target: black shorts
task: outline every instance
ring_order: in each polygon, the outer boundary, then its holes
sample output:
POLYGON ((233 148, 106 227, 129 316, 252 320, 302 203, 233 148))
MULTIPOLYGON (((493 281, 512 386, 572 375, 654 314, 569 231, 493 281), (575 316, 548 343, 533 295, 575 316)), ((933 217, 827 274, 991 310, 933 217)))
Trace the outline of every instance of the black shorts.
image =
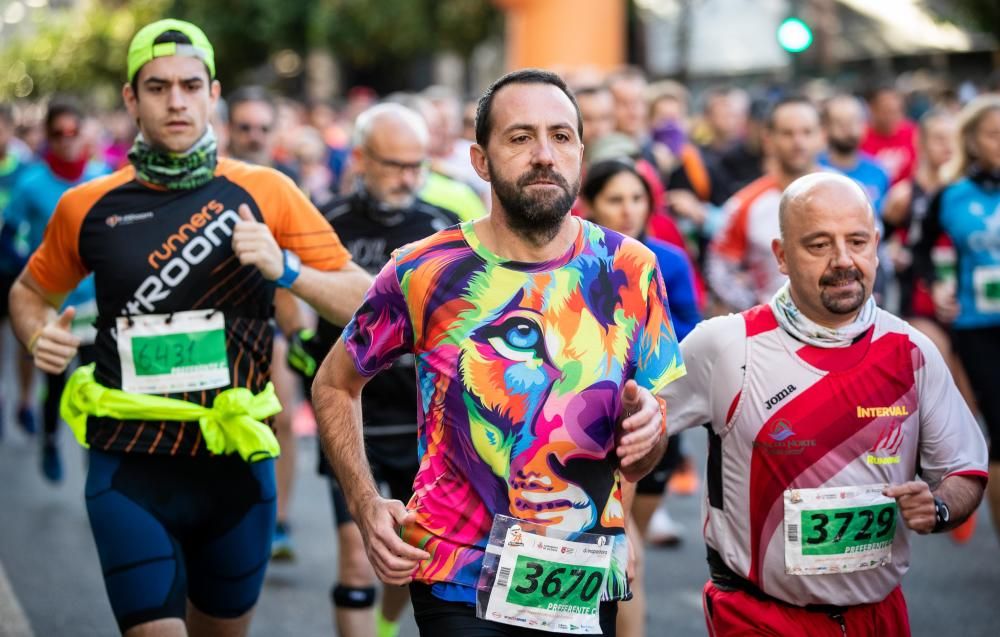
POLYGON ((661 495, 665 492, 666 486, 672 475, 680 465, 682 461, 680 442, 680 433, 669 436, 667 449, 660 461, 653 470, 639 481, 636 486, 636 493, 640 495, 661 495))
POLYGON ((19 274, 4 273, 0 272, 0 322, 9 316, 9 293, 19 274))
MULTIPOLYGON (((475 607, 467 603, 446 601, 434 596, 430 585, 414 582, 409 585, 414 616, 421 637, 459 636, 464 637, 553 637, 561 634, 508 625, 477 618, 475 607)), ((601 602, 599 611, 600 625, 604 636, 611 637, 615 635, 617 612, 617 602, 601 602)))
POLYGON ((137 625, 163 618, 185 618, 187 600, 204 613, 217 618, 237 618, 254 607, 262 589, 276 516, 276 491, 273 459, 248 464, 236 456, 186 457, 158 455, 107 453, 91 448, 85 493, 89 518, 113 612, 122 633, 137 625))
POLYGON ((990 442, 990 462, 1000 462, 1000 390, 1000 367, 996 364, 1000 359, 1000 327, 972 329, 953 329, 953 340, 956 351, 968 376, 982 416, 985 421, 990 442))

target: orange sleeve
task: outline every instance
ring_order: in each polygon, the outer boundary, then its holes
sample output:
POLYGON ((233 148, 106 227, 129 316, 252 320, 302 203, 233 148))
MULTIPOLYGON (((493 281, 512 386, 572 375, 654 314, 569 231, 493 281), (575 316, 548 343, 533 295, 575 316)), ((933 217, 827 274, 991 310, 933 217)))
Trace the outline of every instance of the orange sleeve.
POLYGON ((68 190, 60 199, 45 229, 42 242, 29 259, 27 270, 45 291, 54 294, 69 293, 89 272, 79 252, 80 231, 84 220, 98 200, 110 191, 133 178, 135 172, 130 167, 68 190))
POLYGON ((227 163, 223 168, 222 174, 249 192, 257 204, 263 216, 263 220, 271 230, 279 246, 296 253, 304 264, 319 270, 328 271, 341 269, 351 261, 351 257, 330 224, 308 199, 288 177, 273 169, 250 166, 230 160, 221 160, 227 163))
POLYGON ((728 215, 724 226, 714 241, 714 251, 726 259, 738 263, 742 263, 746 257, 748 241, 747 236, 747 227, 749 212, 749 204, 734 198, 729 203, 728 215))
POLYGON ((682 147, 680 156, 681 164, 688 179, 697 197, 702 201, 708 201, 711 194, 711 180, 706 166, 700 153, 694 145, 690 144, 686 144, 682 147))

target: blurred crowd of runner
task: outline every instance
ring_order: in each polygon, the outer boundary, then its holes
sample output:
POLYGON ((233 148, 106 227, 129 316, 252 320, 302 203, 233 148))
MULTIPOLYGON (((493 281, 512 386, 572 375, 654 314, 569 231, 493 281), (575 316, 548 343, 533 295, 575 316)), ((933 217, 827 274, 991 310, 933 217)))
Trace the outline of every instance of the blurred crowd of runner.
MULTIPOLYGON (((778 234, 778 205, 785 188, 803 175, 822 170, 842 173, 860 184, 871 200, 882 239, 875 293, 880 306, 908 320, 938 346, 968 404, 997 433, 996 372, 978 356, 986 337, 972 331, 999 329, 984 316, 968 316, 970 305, 1000 303, 1000 276, 982 284, 979 300, 957 298, 962 256, 941 226, 942 189, 970 175, 994 187, 1000 178, 1000 84, 990 79, 953 88, 929 74, 908 74, 883 83, 845 88, 813 81, 803 87, 721 85, 694 91, 673 80, 652 80, 635 67, 608 73, 564 72, 583 119, 584 169, 574 214, 643 241, 657 257, 667 288, 674 328, 680 340, 701 320, 767 303, 786 282, 772 255, 771 240, 778 234)), ((305 103, 253 85, 226 90, 211 118, 220 155, 274 168, 287 175, 329 220, 356 261, 374 276, 391 250, 452 223, 480 218, 490 211, 490 185, 478 176, 471 163, 477 101, 443 86, 381 95, 366 87, 351 87, 337 103, 305 103), (405 220, 412 232, 393 235, 384 217, 374 229, 343 227, 342 211, 369 204, 382 213, 411 208, 419 201, 429 206, 405 220), (359 116, 380 104, 397 105, 382 115, 384 126, 399 125, 392 142, 379 138, 379 128, 360 130, 359 116), (421 138, 412 148, 399 145, 409 133, 421 138), (374 242, 391 235, 390 246, 374 242)), ((7 292, 40 242, 59 195, 69 188, 126 166, 137 128, 126 111, 92 112, 82 106, 87 100, 54 97, 41 103, 0 104, 0 228, 3 320, 8 316, 7 292)), ((272 545, 274 559, 294 559, 294 513, 288 509, 296 459, 293 420, 303 399, 303 383, 293 371, 309 380, 339 331, 315 344, 316 315, 294 303, 278 324, 286 337, 275 341, 272 375, 284 409, 274 422, 283 453, 277 464, 278 510, 272 545)), ((12 413, 17 427, 40 438, 40 468, 50 482, 64 479, 58 447, 58 402, 66 374, 48 373, 39 389, 28 357, 18 353, 19 394, 1 396, 0 437, 15 424, 2 419, 12 413)), ((633 539, 668 545, 681 541, 678 524, 668 515, 665 494, 697 494, 700 479, 682 441, 675 436, 662 463, 640 484, 633 508, 633 539)), ((342 537, 341 572, 332 594, 342 634, 366 634, 375 583, 355 529, 342 537)), ((635 602, 620 607, 618 635, 642 635, 644 611, 640 578, 635 602)), ((84 344, 94 291, 82 284, 72 302, 84 344)), ((405 595, 376 616, 379 634, 392 634, 405 603, 405 595)), ((1000 480, 989 484, 994 519, 1000 530, 1000 480)), ((974 521, 952 532, 958 541, 969 538, 974 521)), ((351 522, 343 502, 338 507, 338 525, 351 522)), ((411 449, 381 451, 383 458, 414 453, 411 449)), ((410 485, 404 478, 397 497, 406 501, 410 485)), ((990 465, 992 478, 997 466, 995 450, 990 465)))

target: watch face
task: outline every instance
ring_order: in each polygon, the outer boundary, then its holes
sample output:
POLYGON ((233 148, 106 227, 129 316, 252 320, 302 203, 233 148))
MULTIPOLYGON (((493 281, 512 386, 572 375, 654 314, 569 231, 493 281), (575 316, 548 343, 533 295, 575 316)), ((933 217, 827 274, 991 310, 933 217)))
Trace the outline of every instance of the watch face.
POLYGON ((943 523, 947 523, 950 519, 950 511, 947 505, 943 501, 939 499, 935 499, 936 517, 943 523))

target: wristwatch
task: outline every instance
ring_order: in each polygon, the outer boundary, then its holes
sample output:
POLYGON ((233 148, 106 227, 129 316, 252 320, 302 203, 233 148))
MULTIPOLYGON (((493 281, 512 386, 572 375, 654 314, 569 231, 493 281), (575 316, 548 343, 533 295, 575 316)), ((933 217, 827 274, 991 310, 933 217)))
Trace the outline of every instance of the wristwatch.
POLYGON ((290 288, 301 272, 301 260, 297 254, 287 249, 283 251, 283 260, 284 270, 280 278, 275 282, 279 287, 286 288, 290 288))
POLYGON ((939 497, 935 496, 934 499, 936 519, 935 525, 932 532, 936 533, 941 531, 946 527, 950 520, 950 510, 947 504, 939 497))

